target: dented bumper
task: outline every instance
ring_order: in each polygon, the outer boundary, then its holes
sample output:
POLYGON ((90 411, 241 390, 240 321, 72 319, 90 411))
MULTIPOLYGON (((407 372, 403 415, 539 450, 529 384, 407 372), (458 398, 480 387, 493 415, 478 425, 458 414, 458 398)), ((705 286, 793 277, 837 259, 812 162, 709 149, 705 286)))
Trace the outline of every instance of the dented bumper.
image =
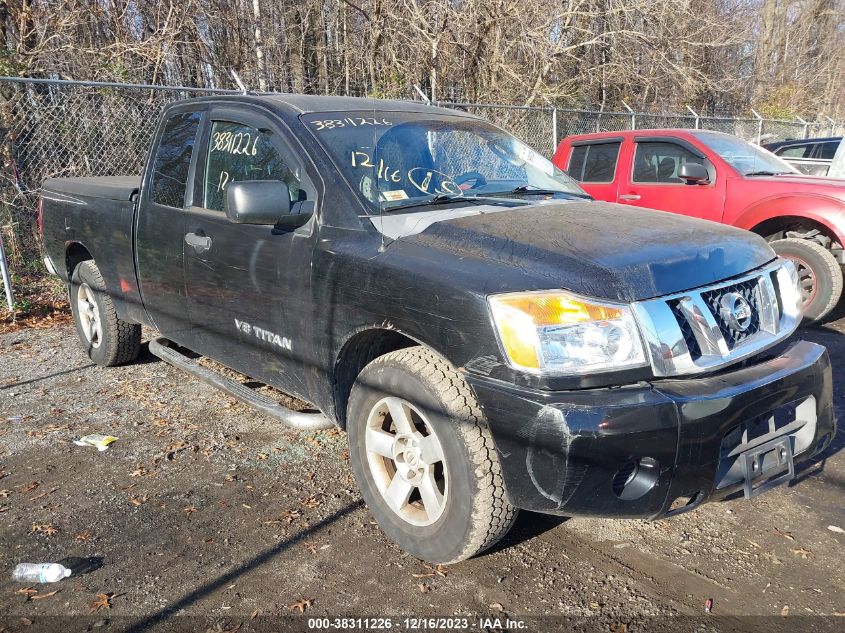
POLYGON ((826 448, 837 431, 832 408, 832 382, 830 362, 825 347, 800 340, 775 357, 703 378, 661 381, 627 387, 559 392, 529 391, 474 376, 466 376, 484 409, 499 455, 511 504, 524 509, 561 515, 655 518, 693 508, 706 500, 723 497, 771 478, 778 459, 763 455, 769 445, 790 453, 790 464, 797 464, 826 448), (759 468, 764 471, 752 480, 751 467, 759 468))

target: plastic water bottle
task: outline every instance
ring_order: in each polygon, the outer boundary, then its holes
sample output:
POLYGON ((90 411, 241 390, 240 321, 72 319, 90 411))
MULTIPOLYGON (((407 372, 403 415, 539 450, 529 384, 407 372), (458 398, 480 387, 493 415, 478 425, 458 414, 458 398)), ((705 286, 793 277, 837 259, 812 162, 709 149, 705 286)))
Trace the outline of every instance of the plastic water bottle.
POLYGON ((72 570, 67 568, 60 564, 56 563, 43 563, 39 564, 31 563, 23 563, 17 565, 13 573, 13 580, 18 582, 33 583, 31 582, 44 583, 50 583, 59 581, 71 575, 72 570))

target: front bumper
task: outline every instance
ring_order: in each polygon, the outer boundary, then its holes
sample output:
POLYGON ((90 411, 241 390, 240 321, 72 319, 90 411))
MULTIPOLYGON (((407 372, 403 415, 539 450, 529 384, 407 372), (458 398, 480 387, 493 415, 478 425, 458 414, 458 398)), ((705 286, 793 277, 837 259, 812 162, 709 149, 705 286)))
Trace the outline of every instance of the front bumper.
POLYGON ((655 518, 694 507, 709 499, 720 498, 742 489, 747 479, 737 479, 743 452, 788 436, 795 465, 825 449, 837 432, 832 406, 832 381, 830 361, 825 347, 799 340, 776 357, 707 377, 658 381, 629 387, 561 392, 529 391, 471 375, 466 376, 483 408, 497 449, 510 502, 521 509, 562 515, 655 518))

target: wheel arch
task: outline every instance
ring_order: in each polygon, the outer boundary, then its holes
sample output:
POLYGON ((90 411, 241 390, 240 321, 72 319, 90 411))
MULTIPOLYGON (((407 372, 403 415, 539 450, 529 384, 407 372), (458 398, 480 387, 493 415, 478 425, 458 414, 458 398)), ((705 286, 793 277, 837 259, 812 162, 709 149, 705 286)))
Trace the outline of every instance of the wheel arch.
POLYGON ((93 260, 89 250, 80 242, 71 242, 66 246, 65 253, 65 261, 66 281, 70 281, 74 271, 77 266, 84 261, 93 260))
POLYGON ((336 421, 340 428, 346 429, 346 413, 349 397, 357 376, 365 366, 377 358, 391 352, 410 347, 423 346, 443 357, 443 354, 425 342, 399 329, 380 326, 360 329, 353 333, 341 347, 335 358, 333 377, 333 397, 336 421))
POLYGON ((845 247, 845 203, 822 196, 794 195, 767 199, 745 210, 733 224, 738 227, 751 231, 767 239, 786 227, 817 229, 834 241, 845 247))

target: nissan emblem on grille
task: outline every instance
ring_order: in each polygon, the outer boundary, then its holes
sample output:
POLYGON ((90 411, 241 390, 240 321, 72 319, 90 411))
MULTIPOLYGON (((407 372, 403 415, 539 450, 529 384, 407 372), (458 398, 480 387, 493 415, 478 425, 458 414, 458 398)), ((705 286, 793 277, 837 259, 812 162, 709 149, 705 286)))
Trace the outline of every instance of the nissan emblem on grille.
POLYGON ((743 332, 751 325, 753 315, 751 306, 747 300, 741 295, 735 292, 729 292, 722 296, 720 303, 720 312, 722 317, 732 330, 743 332))

